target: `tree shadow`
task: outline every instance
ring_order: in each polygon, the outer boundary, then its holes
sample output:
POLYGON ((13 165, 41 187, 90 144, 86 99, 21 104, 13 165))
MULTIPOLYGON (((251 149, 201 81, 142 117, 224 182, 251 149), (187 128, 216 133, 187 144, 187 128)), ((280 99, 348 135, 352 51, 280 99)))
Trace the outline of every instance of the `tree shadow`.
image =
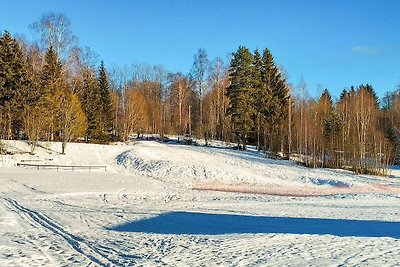
POLYGON ((301 218, 253 216, 222 214, 194 213, 193 212, 168 212, 153 217, 127 223, 108 228, 110 230, 124 232, 136 232, 162 234, 171 234, 178 235, 182 234, 205 235, 244 234, 258 234, 263 233, 268 234, 272 233, 333 235, 343 237, 388 237, 400 239, 400 222, 372 221, 333 219, 301 218))

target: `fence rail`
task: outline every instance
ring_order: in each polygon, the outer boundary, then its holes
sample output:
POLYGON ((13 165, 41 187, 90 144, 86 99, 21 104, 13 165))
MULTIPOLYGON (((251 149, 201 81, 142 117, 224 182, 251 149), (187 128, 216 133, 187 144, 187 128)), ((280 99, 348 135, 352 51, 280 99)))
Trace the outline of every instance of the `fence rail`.
POLYGON ((38 169, 38 170, 42 168, 43 169, 47 169, 45 168, 52 169, 56 169, 57 171, 60 169, 72 169, 72 171, 75 171, 77 169, 88 169, 90 173, 90 171, 96 169, 103 169, 106 171, 107 166, 103 165, 68 165, 48 164, 40 164, 22 163, 17 163, 17 166, 20 167, 33 167, 38 169))

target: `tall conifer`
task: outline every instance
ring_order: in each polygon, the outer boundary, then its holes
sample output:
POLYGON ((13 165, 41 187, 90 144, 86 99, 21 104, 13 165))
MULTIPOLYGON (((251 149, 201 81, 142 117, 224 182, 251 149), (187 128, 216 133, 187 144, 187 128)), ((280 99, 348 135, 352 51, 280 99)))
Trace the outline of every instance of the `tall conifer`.
POLYGON ((101 111, 100 120, 100 128, 103 134, 105 139, 111 139, 113 132, 113 113, 114 115, 113 108, 111 98, 111 91, 107 74, 105 66, 102 60, 99 70, 98 83, 99 87, 99 91, 100 105, 99 107, 101 111))
POLYGON ((228 112, 231 116, 233 125, 233 131, 237 138, 238 143, 243 145, 243 149, 246 149, 247 140, 253 128, 254 124, 253 118, 255 113, 254 96, 255 84, 254 77, 253 56, 247 48, 241 46, 233 56, 230 66, 230 76, 231 84, 228 88, 227 92, 230 103, 228 112))
POLYGON ((6 124, 6 132, 4 137, 13 138, 20 134, 22 126, 21 114, 25 104, 25 99, 24 94, 29 88, 30 82, 27 70, 27 63, 22 50, 16 40, 12 37, 10 33, 6 31, 3 35, 0 36, 0 107, 2 111, 3 122, 6 124))

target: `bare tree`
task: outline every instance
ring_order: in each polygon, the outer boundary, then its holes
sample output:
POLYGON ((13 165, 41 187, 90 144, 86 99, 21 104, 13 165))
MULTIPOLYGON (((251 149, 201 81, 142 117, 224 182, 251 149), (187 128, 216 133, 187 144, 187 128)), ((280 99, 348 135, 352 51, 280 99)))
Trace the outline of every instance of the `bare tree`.
POLYGON ((203 99, 206 88, 207 82, 206 84, 207 71, 209 67, 209 62, 208 57, 204 49, 200 48, 194 56, 194 61, 191 72, 192 77, 195 82, 196 91, 198 92, 199 100, 199 134, 200 136, 204 134, 206 145, 207 143, 207 135, 204 130, 203 123, 204 123, 203 116, 203 99))
POLYGON ((64 15, 60 13, 55 13, 51 12, 42 15, 37 21, 33 22, 30 26, 31 30, 39 34, 42 45, 44 49, 48 49, 51 45, 59 58, 66 59, 69 54, 76 45, 77 39, 73 34, 70 28, 71 23, 69 19, 64 15))
POLYGON ((47 128, 51 121, 50 113, 40 101, 34 106, 29 107, 24 111, 23 116, 23 129, 28 138, 29 145, 31 150, 30 153, 34 153, 34 151, 37 145, 39 140, 44 137, 48 128, 47 128))

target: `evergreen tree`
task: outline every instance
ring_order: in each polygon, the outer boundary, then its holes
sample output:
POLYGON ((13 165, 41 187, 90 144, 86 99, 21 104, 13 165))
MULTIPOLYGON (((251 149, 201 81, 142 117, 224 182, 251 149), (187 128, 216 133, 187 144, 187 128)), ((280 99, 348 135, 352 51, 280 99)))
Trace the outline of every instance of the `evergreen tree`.
POLYGON ((61 135, 60 130, 60 120, 61 104, 65 95, 67 88, 65 77, 63 76, 61 63, 52 46, 50 46, 45 55, 45 61, 44 65, 40 74, 39 85, 39 89, 41 96, 40 102, 42 107, 50 112, 50 118, 51 122, 48 127, 48 139, 53 140, 61 135))
POLYGON ((370 96, 372 96, 374 99, 376 106, 379 107, 379 99, 376 93, 374 88, 369 84, 364 85, 366 86, 362 85, 361 84, 360 89, 362 88, 366 90, 370 96))
POLYGON ((101 111, 99 107, 100 107, 100 95, 98 82, 94 73, 91 69, 87 67, 83 71, 83 90, 81 102, 85 113, 86 114, 88 127, 87 126, 86 139, 96 138, 101 135, 100 126, 99 124, 101 111))
POLYGON ((227 93, 230 103, 228 111, 232 119, 232 124, 233 131, 236 136, 239 145, 242 144, 244 149, 246 149, 247 140, 253 128, 254 124, 253 117, 255 113, 254 104, 254 94, 256 82, 254 80, 253 56, 247 48, 240 46, 236 53, 233 54, 233 58, 230 64, 230 76, 231 84, 228 88, 227 93))
POLYGON ((318 102, 318 107, 316 116, 318 120, 318 128, 322 129, 318 137, 318 144, 320 151, 321 156, 319 160, 324 167, 325 161, 327 160, 332 162, 334 155, 334 138, 337 133, 336 129, 337 127, 337 117, 334 117, 334 113, 333 102, 329 92, 326 88, 321 95, 318 102), (328 153, 328 148, 329 150, 329 156, 328 153))
POLYGON ((255 64, 261 64, 261 67, 256 66, 260 75, 260 82, 255 97, 257 100, 256 110, 260 115, 262 124, 264 129, 264 149, 268 148, 276 151, 282 147, 278 145, 283 143, 279 133, 281 129, 281 125, 288 113, 288 109, 289 89, 277 66, 275 65, 273 57, 271 53, 268 49, 264 49, 261 62, 255 64), (269 144, 267 144, 267 133, 269 136, 269 144))
POLYGON ((253 63, 254 71, 254 84, 255 88, 253 96, 255 100, 255 118, 254 118, 256 126, 257 142, 257 147, 259 151, 261 149, 260 140, 261 130, 265 128, 266 121, 264 116, 262 116, 262 112, 264 108, 267 101, 268 94, 264 94, 267 92, 264 90, 265 70, 259 50, 255 50, 254 55, 253 63))
POLYGON ((100 113, 100 129, 102 133, 102 138, 107 140, 111 139, 113 132, 113 119, 114 115, 112 102, 111 99, 111 91, 107 74, 105 66, 102 60, 99 70, 98 82, 99 90, 99 94, 100 104, 99 108, 101 112, 100 113))
POLYGON ((339 102, 342 101, 348 96, 349 92, 345 89, 343 89, 343 92, 342 90, 341 94, 339 98, 339 102))
POLYGON ((52 46, 50 46, 45 55, 45 63, 42 69, 40 76, 40 82, 41 92, 43 96, 55 95, 58 90, 62 89, 65 84, 64 78, 62 74, 62 67, 61 62, 54 50, 52 46))
POLYGON ((15 39, 11 35, 7 30, 3 35, 0 36, 0 107, 3 119, 4 127, 3 137, 13 138, 19 135, 22 128, 22 121, 21 117, 24 106, 26 105, 24 95, 27 90, 28 90, 30 83, 28 72, 26 59, 21 48, 15 39))

